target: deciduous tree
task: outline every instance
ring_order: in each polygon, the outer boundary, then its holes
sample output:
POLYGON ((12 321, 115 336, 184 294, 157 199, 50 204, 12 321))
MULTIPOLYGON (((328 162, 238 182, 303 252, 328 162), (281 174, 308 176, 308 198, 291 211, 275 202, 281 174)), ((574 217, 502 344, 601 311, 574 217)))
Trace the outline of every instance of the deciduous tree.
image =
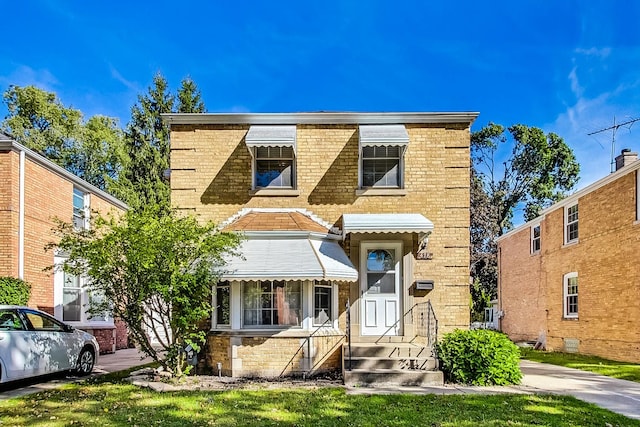
POLYGON ((2 123, 2 129, 13 136, 18 142, 50 159, 59 165, 101 189, 107 189, 107 181, 116 177, 120 169, 122 142, 122 133, 115 119, 103 116, 94 116, 85 122, 81 111, 64 105, 55 94, 32 86, 22 87, 11 85, 2 97, 8 108, 8 114, 2 123))
POLYGON ((180 376, 185 370, 185 347, 190 346, 198 353, 206 335, 199 327, 199 323, 210 316, 212 308, 211 301, 212 286, 216 281, 226 253, 232 252, 239 243, 238 234, 219 232, 213 222, 202 225, 193 217, 176 215, 173 210, 160 216, 154 208, 128 211, 120 217, 95 217, 91 229, 78 231, 70 224, 61 222, 55 231, 60 242, 48 245, 69 254, 61 268, 76 275, 85 274, 90 277, 89 290, 105 297, 92 300, 91 311, 99 313, 109 311, 127 324, 130 336, 141 350, 175 374, 180 376), (152 345, 152 337, 159 347, 152 345))
POLYGON ((471 289, 474 300, 474 313, 477 318, 484 305, 483 299, 495 297, 497 286, 497 253, 495 239, 507 231, 511 226, 516 210, 522 208, 525 222, 535 218, 542 209, 563 198, 578 182, 579 166, 571 149, 562 138, 553 133, 545 134, 541 129, 520 124, 506 128, 497 124, 491 123, 471 135, 472 168, 471 183, 471 274, 473 281, 471 289))

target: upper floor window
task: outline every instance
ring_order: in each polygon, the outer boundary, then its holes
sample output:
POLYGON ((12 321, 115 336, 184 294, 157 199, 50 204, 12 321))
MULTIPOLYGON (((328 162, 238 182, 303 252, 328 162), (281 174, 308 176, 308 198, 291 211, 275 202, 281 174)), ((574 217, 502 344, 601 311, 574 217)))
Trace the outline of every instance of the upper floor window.
POLYGON ((360 169, 359 184, 360 188, 404 188, 404 154, 409 141, 408 134, 404 125, 361 125, 359 129, 360 161, 360 169))
POLYGON ((252 125, 246 135, 245 142, 253 158, 252 171, 253 169, 252 186, 254 190, 263 189, 296 189, 295 169, 296 165, 296 146, 297 130, 295 125, 252 125))
POLYGON ((294 175, 295 158, 292 147, 257 147, 255 150, 255 188, 295 188, 294 175))
POLYGON ((564 275, 564 296, 563 307, 564 311, 563 316, 566 318, 578 318, 578 276, 577 272, 572 272, 564 275))
POLYGON ((89 224, 89 195, 80 189, 74 186, 73 193, 73 224, 76 229, 87 229, 89 224))
POLYGON ((570 206, 565 207, 565 243, 570 243, 578 240, 579 236, 578 219, 579 219, 578 212, 578 203, 570 206))
POLYGON ((541 226, 540 224, 536 224, 531 227, 531 253, 534 254, 540 251, 541 247, 541 226))
POLYGON ((379 147, 363 147, 362 154, 362 187, 382 187, 401 188, 401 160, 400 147, 394 146, 381 146, 379 147))

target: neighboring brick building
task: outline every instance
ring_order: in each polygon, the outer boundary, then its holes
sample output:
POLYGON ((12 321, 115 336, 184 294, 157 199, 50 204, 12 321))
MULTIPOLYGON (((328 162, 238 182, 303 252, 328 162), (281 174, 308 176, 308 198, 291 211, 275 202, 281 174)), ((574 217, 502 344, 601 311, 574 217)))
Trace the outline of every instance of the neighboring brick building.
POLYGON ((164 118, 171 126, 171 199, 175 208, 221 224, 226 229, 244 232, 246 239, 241 248, 242 256, 231 260, 216 290, 216 302, 209 339, 208 363, 215 369, 219 362, 223 373, 234 376, 263 375, 269 376, 340 368, 347 324, 346 303, 350 301, 351 337, 352 344, 384 342, 411 343, 424 334, 428 324, 435 329, 426 316, 437 316, 440 334, 469 326, 469 208, 470 126, 477 113, 294 113, 290 114, 167 114, 164 118), (429 300, 434 311, 425 311, 429 300))
POLYGON ((499 327, 514 340, 538 341, 549 350, 586 353, 621 361, 640 363, 640 268, 637 261, 640 250, 640 211, 639 174, 640 164, 635 153, 624 150, 616 160, 617 171, 544 210, 539 217, 511 231, 498 239, 499 261, 499 309, 503 312, 499 327))
POLYGON ((78 227, 88 227, 88 214, 93 210, 104 213, 113 210, 121 211, 127 208, 124 203, 72 174, 40 155, 19 144, 7 135, 0 133, 0 276, 9 276, 23 279, 32 284, 29 306, 45 311, 70 324, 94 334, 98 340, 102 352, 111 352, 127 346, 126 329, 109 318, 89 318, 87 311, 89 294, 83 287, 85 279, 71 276, 61 272, 44 271, 46 268, 62 261, 63 257, 52 250, 45 252, 45 245, 55 240, 52 230, 55 226, 54 218, 73 222, 78 227))

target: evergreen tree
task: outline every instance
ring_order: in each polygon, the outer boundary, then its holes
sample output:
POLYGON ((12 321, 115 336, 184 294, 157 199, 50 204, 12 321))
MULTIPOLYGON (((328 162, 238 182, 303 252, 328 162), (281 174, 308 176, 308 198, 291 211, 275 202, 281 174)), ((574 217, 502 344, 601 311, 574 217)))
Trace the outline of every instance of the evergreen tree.
POLYGON ((169 183, 167 173, 169 169, 169 128, 160 115, 165 113, 178 112, 186 113, 195 112, 203 112, 205 109, 200 92, 195 83, 189 78, 184 79, 176 95, 171 94, 166 79, 159 73, 154 76, 153 83, 146 93, 138 97, 138 102, 132 109, 132 118, 125 132, 125 152, 129 155, 123 161, 123 169, 113 188, 115 193, 135 209, 151 205, 158 206, 159 212, 166 213, 170 208, 169 183))

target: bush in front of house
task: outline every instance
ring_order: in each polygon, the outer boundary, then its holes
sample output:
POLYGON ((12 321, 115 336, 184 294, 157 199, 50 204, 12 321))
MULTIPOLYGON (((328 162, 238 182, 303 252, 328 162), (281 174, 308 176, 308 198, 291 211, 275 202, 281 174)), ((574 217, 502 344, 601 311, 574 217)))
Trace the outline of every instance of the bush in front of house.
POLYGON ((518 384, 523 376, 519 366, 519 348, 504 334, 496 331, 479 329, 480 330, 456 330, 444 336, 437 346, 441 367, 449 381, 457 383, 483 386, 494 385, 503 385, 518 384))
POLYGON ((27 282, 18 278, 8 277, 0 277, 0 304, 13 305, 26 305, 30 297, 31 285, 27 282))

